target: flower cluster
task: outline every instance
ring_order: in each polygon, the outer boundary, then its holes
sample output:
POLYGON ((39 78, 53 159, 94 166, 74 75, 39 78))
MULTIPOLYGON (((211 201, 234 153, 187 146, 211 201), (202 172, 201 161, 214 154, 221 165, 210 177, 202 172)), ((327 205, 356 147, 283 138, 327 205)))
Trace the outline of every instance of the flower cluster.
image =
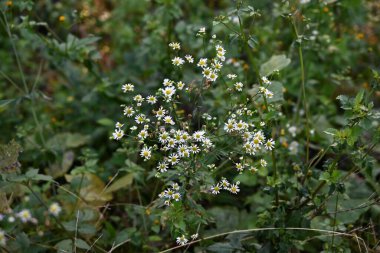
MULTIPOLYGON (((137 142, 140 159, 155 167, 154 174, 158 177, 163 178, 166 184, 175 181, 179 183, 173 183, 159 194, 160 202, 167 206, 173 206, 176 202, 186 203, 188 193, 184 189, 193 186, 188 182, 195 179, 195 175, 202 179, 195 181, 203 192, 215 195, 224 190, 237 195, 240 191, 240 182, 228 179, 218 174, 219 165, 228 166, 222 160, 231 160, 237 171, 241 173, 246 169, 252 172, 257 171, 256 166, 266 167, 265 153, 271 153, 275 146, 275 141, 266 134, 266 123, 259 118, 260 114, 252 101, 254 96, 249 93, 250 87, 230 69, 241 68, 241 64, 235 65, 231 59, 226 59, 226 51, 220 43, 215 40, 211 50, 215 57, 195 57, 189 54, 181 55, 181 45, 177 42, 170 42, 169 46, 176 55, 170 59, 175 71, 180 71, 191 65, 198 77, 188 82, 182 74, 180 80, 164 77, 160 87, 154 92, 149 94, 139 93, 133 84, 128 83, 122 86, 122 91, 129 95, 128 104, 122 105, 124 117, 122 123, 116 122, 113 139, 120 140, 126 137, 137 142), (207 108, 200 108, 199 101, 206 94, 211 96, 214 88, 232 100, 227 102, 232 106, 224 106, 219 114, 213 116, 206 112, 207 108), (223 177, 217 181, 213 180, 215 175, 223 177), (223 149, 223 155, 219 156, 218 149, 223 149), (187 117, 183 114, 186 109, 190 112, 187 117), (190 108, 180 108, 185 103, 190 108), (238 156, 239 161, 235 162, 238 156), (228 72, 223 69, 228 68, 228 72)), ((266 88, 272 84, 267 77, 262 77, 257 95, 261 95, 264 99, 273 97, 273 93, 266 88)), ((177 244, 186 245, 189 240, 183 235, 177 238, 177 244)), ((197 35, 203 37, 206 29, 201 29, 197 35)))
POLYGON ((221 190, 226 190, 234 194, 236 194, 240 191, 239 186, 240 182, 238 180, 235 184, 228 182, 229 181, 225 178, 223 178, 215 185, 211 186, 210 190, 212 194, 219 194, 221 190))
POLYGON ((178 184, 177 183, 173 183, 171 186, 164 191, 159 194, 160 199, 164 199, 164 204, 168 206, 170 206, 172 200, 177 201, 178 201, 181 199, 181 195, 179 192, 180 188, 178 184))

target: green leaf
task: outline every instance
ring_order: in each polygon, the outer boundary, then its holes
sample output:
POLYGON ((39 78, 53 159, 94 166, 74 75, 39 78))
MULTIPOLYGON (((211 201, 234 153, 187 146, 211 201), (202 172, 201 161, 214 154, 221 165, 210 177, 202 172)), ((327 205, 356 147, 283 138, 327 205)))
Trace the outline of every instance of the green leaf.
POLYGON ((133 175, 134 174, 130 173, 115 181, 105 190, 105 193, 110 193, 118 190, 122 188, 127 187, 131 185, 133 181, 133 175))
POLYGON ((338 130, 333 128, 329 128, 327 129, 324 131, 322 131, 326 134, 334 136, 337 134, 338 130))
POLYGON ((5 107, 9 104, 16 101, 16 99, 6 99, 4 100, 0 100, 0 109, 5 107))
POLYGON ((85 241, 81 239, 77 239, 75 245, 77 248, 88 250, 90 249, 90 246, 85 241))
POLYGON ((65 239, 67 240, 63 240, 57 243, 55 246, 57 249, 57 253, 68 252, 66 253, 71 253, 73 248, 73 241, 70 239, 65 239))
POLYGON ((360 90, 360 91, 356 96, 354 100, 354 106, 359 106, 363 99, 364 95, 364 90, 360 90))
POLYGON ((47 147, 54 150, 60 150, 60 151, 64 150, 68 148, 74 148, 79 147, 87 143, 87 142, 89 138, 88 136, 77 133, 61 133, 56 135, 47 141, 47 147))
POLYGON ((264 76, 268 76, 274 72, 275 71, 279 71, 281 70, 290 64, 291 60, 284 55, 273 55, 268 61, 261 65, 260 72, 261 75, 264 76))
POLYGON ((110 120, 112 119, 107 118, 103 118, 101 119, 100 119, 96 122, 99 124, 105 126, 113 126, 115 124, 114 121, 110 120))

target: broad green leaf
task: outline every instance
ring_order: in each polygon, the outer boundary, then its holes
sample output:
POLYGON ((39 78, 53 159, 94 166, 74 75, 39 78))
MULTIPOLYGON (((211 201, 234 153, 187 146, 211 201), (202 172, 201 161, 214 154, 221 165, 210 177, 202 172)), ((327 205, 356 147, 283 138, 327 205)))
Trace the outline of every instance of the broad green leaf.
POLYGON ((67 253, 71 253, 73 249, 73 241, 70 239, 65 239, 67 240, 63 240, 57 243, 55 246, 57 249, 57 253, 61 253, 63 252, 67 253))
POLYGON ((105 190, 105 193, 110 193, 131 185, 133 181, 133 174, 130 173, 115 181, 105 190))
POLYGON ((112 126, 116 123, 115 122, 108 118, 102 118, 98 120, 97 123, 104 126, 112 126))
POLYGON ((81 239, 77 239, 75 243, 75 246, 78 248, 88 250, 90 249, 90 246, 85 241, 81 239))
POLYGON ((260 75, 264 76, 268 76, 274 72, 275 71, 279 71, 281 70, 290 64, 291 60, 284 55, 273 55, 268 61, 261 65, 260 71, 260 75))
POLYGON ((337 134, 338 130, 337 130, 333 128, 329 128, 327 129, 324 131, 322 131, 326 134, 334 136, 337 134))

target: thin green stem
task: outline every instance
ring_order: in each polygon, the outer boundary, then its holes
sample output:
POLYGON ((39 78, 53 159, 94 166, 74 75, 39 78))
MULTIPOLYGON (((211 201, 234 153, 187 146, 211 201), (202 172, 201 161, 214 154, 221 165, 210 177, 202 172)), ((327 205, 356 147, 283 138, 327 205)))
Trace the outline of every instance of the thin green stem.
MULTIPOLYGON (((298 51, 301 70, 301 77, 302 95, 303 105, 305 113, 306 125, 305 132, 306 130, 306 163, 310 162, 309 161, 310 137, 310 121, 308 109, 306 92, 305 85, 305 74, 304 63, 302 47, 302 41, 300 41, 299 44, 298 51)), ((296 37, 297 42, 300 38, 294 19, 293 17, 291 22, 296 36, 296 37)))
POLYGON ((5 79, 11 83, 11 84, 23 94, 24 94, 24 90, 21 89, 23 88, 21 88, 7 75, 2 71, 0 69, 0 73, 3 77, 5 79))
MULTIPOLYGON (((335 205, 335 212, 333 222, 333 230, 335 233, 336 229, 336 223, 337 211, 338 207, 339 193, 337 193, 335 205)), ((331 243, 331 247, 333 251, 334 252, 335 252, 334 245, 335 234, 333 234, 332 237, 331 243)))
POLYGON ((26 81, 21 63, 16 47, 13 40, 12 35, 8 22, 6 15, 3 10, 0 9, 0 11, 2 14, 4 18, 6 32, 10 39, 11 46, 16 59, 16 62, 19 70, 23 85, 24 85, 25 93, 27 94, 29 93, 29 89, 26 81))
MULTIPOLYGON (((273 169, 274 177, 275 182, 277 182, 277 168, 276 163, 275 152, 273 148, 271 152, 271 153, 273 165, 273 169)), ((279 194, 277 186, 276 187, 276 206, 280 205, 279 204, 279 194)))
MULTIPOLYGON (((143 204, 140 191, 138 187, 139 186, 134 187, 136 188, 137 195, 139 203, 139 205, 143 207, 143 204)), ((142 215, 143 220, 143 224, 145 232, 146 234, 148 231, 146 221, 145 214, 146 216, 145 211, 142 215)))

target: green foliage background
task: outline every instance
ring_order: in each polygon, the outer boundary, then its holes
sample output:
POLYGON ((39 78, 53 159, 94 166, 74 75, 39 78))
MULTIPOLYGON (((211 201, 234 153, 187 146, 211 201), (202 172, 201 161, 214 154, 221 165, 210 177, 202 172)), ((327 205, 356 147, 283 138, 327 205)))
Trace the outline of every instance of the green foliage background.
MULTIPOLYGON (((0 214, 6 215, 28 208, 38 220, 37 224, 8 223, 5 219, 0 221, 0 229, 7 232, 7 244, 0 251, 9 252, 108 252, 117 244, 113 252, 156 252, 173 247, 179 232, 201 223, 200 238, 240 229, 279 228, 284 229, 244 232, 204 240, 187 248, 189 252, 373 252, 379 251, 380 216, 379 197, 380 158, 379 135, 379 90, 380 6, 377 0, 313 0, 304 4, 297 1, 248 1, 176 0, 78 1, 19 0, 0 2, 0 144, 0 214), (252 66, 259 66, 261 75, 271 75, 274 79, 274 102, 283 114, 279 117, 270 113, 265 116, 274 122, 278 148, 276 159, 280 180, 266 173, 254 174, 247 171, 237 176, 241 183, 240 195, 205 196, 193 208, 202 216, 191 215, 182 207, 167 209, 154 207, 154 201, 165 186, 155 178, 151 166, 138 159, 136 145, 126 143, 122 145, 110 139, 115 121, 122 121, 120 105, 128 101, 120 91, 121 85, 127 82, 135 83, 138 90, 147 95, 160 86, 163 79, 173 74, 168 45, 171 41, 180 41, 184 49, 202 54, 202 41, 194 36, 202 26, 223 41, 229 56, 235 59, 247 85, 254 87, 258 77, 252 66), (63 206, 63 213, 57 219, 47 215, 45 207, 54 201, 63 206), (303 53, 306 100, 302 96, 300 47, 303 53), (351 236, 339 236, 312 230, 340 231, 351 236), (297 152, 288 152, 293 141, 299 144, 297 152), (233 19, 240 15, 244 21, 243 29, 233 19), (304 101, 308 109, 309 121, 305 120, 304 101), (280 203, 275 203, 275 192, 280 192, 280 203), (295 135, 288 131, 291 126, 297 126, 295 135), (286 228, 304 228, 310 230, 286 230, 286 228), (307 145, 311 149, 308 160, 307 145)), ((227 107, 221 94, 206 98, 205 105, 221 115, 227 107)), ((187 247, 175 250, 181 253, 187 247)), ((225 166, 227 173, 233 169, 225 166)))

